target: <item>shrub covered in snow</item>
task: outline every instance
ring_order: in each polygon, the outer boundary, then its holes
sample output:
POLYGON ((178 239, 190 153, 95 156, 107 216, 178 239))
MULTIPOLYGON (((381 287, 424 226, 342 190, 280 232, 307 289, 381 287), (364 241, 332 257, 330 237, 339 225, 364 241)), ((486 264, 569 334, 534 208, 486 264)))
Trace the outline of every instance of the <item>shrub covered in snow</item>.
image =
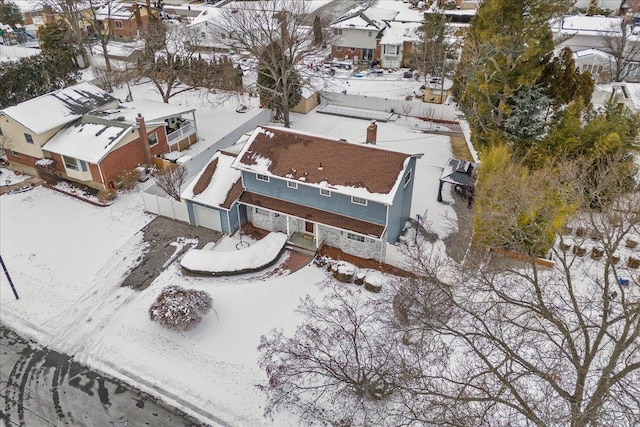
POLYGON ((40 159, 35 162, 35 167, 38 174, 44 181, 51 185, 55 185, 59 181, 59 177, 56 170, 55 162, 53 159, 45 158, 44 159, 40 159))
POLYGON ((200 323, 204 315, 211 311, 212 307, 212 299, 210 295, 203 291, 191 290, 175 286, 169 286, 164 289, 149 309, 150 320, 159 322, 161 325, 169 329, 183 331, 190 330, 200 323))

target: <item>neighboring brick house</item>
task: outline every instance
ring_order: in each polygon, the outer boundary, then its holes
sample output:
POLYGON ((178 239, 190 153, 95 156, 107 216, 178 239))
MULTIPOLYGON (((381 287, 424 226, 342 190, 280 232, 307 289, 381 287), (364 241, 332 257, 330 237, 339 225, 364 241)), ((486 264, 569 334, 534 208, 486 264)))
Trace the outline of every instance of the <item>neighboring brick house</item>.
POLYGON ((354 60, 356 62, 370 62, 374 59, 379 59, 379 55, 376 55, 377 40, 382 36, 382 32, 387 26, 387 21, 391 21, 399 13, 396 11, 370 7, 365 9, 357 8, 348 13, 344 16, 331 24, 335 38, 332 45, 332 53, 333 58, 354 60))
MULTIPOLYGON (((230 166, 241 172, 243 191, 238 200, 241 206, 238 217, 264 230, 286 232, 290 242, 303 241, 314 251, 323 245, 332 246, 352 255, 384 261, 387 243, 395 243, 410 215, 416 161, 421 155, 413 155, 381 149, 373 146, 349 143, 281 128, 258 127, 230 166)), ((367 140, 375 143, 377 127, 373 122, 367 130, 367 140)))
POLYGON ((149 1, 128 3, 114 1, 103 4, 95 9, 95 31, 102 32, 110 32, 113 40, 129 41, 139 39, 143 31, 147 29, 150 20, 152 16, 158 18, 159 14, 158 10, 152 7, 149 1))
POLYGON ((125 170, 152 163, 152 158, 169 151, 179 151, 197 140, 194 109, 146 100, 122 103, 107 93, 89 83, 83 83, 24 102, 0 111, 0 131, 7 142, 5 152, 7 158, 15 168, 34 174, 36 161, 43 158, 52 158, 61 177, 99 189, 107 188, 114 185, 118 176, 125 170), (182 117, 190 113, 192 120, 182 117))

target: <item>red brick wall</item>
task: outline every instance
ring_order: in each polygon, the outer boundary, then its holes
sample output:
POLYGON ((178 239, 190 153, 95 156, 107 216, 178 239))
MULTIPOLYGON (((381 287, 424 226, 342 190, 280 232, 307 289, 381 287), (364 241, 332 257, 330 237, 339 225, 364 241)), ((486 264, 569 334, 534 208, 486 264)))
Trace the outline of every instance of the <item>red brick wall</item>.
MULTIPOLYGON (((141 16, 137 18, 135 12, 128 20, 124 19, 117 19, 113 18, 110 20, 111 32, 116 40, 121 39, 131 40, 136 38, 139 30, 141 32, 147 29, 150 19, 149 14, 144 15, 142 11, 146 6, 140 5, 141 13, 140 11, 141 16), (114 21, 118 21, 122 22, 122 28, 118 29, 114 21)), ((153 10, 148 11, 155 16, 157 16, 157 11, 153 10)))
POLYGON ((99 163, 106 183, 108 185, 110 181, 115 181, 117 176, 125 170, 132 169, 145 163, 145 158, 144 151, 140 144, 140 140, 136 139, 128 144, 110 153, 99 163))
POLYGON ((411 57, 413 46, 412 42, 408 41, 404 41, 403 44, 403 63, 407 65, 410 55, 411 57))
POLYGON ((165 153, 169 151, 169 148, 167 138, 166 131, 164 127, 159 127, 154 131, 148 132, 148 135, 152 135, 155 131, 158 139, 158 143, 150 148, 153 156, 159 155, 165 153))
POLYGON ((24 165, 30 167, 35 168, 35 163, 39 158, 32 157, 25 154, 19 153, 18 152, 19 156, 14 156, 10 149, 5 149, 5 153, 8 161, 14 164, 24 165))

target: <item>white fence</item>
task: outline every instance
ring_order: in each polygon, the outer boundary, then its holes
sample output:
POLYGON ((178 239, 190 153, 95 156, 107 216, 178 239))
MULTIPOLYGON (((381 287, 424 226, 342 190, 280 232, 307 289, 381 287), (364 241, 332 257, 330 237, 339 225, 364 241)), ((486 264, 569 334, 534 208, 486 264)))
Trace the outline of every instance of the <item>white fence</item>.
POLYGON ((148 212, 189 223, 189 218, 187 204, 182 202, 177 201, 172 198, 162 195, 153 194, 152 188, 156 186, 152 186, 150 189, 142 193, 145 210, 148 212))
POLYGON ((402 116, 406 115, 412 117, 426 118, 440 120, 457 121, 460 113, 453 105, 426 103, 419 99, 414 99, 408 100, 380 98, 360 95, 354 95, 323 91, 321 94, 323 100, 335 106, 339 106, 372 110, 398 114, 402 116))

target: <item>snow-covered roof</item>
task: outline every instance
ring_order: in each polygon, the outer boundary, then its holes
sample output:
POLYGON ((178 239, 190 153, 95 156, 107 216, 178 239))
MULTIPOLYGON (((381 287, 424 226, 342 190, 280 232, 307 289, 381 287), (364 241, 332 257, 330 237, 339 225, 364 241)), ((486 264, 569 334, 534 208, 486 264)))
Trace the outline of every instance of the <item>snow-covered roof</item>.
MULTIPOLYGON (((294 130, 258 126, 233 163, 232 167, 245 171, 286 179, 307 185, 390 205, 403 177, 411 155, 382 149, 375 147, 348 143, 294 130)), ((363 134, 367 130, 363 127, 363 134)))
POLYGON ((205 22, 210 23, 215 23, 222 13, 221 9, 216 7, 208 6, 203 9, 198 16, 194 18, 191 22, 189 26, 195 26, 205 22))
POLYGON ((619 88, 622 92, 623 97, 631 102, 636 111, 640 111, 640 83, 633 83, 624 82, 620 83, 612 83, 612 86, 617 89, 619 88))
POLYGON ((597 49, 591 48, 592 49, 587 49, 575 52, 573 55, 574 60, 579 59, 590 57, 600 57, 609 60, 613 60, 614 58, 613 56, 607 53, 597 49))
POLYGON ((370 29, 374 28, 379 29, 386 27, 385 21, 391 21, 397 15, 397 11, 383 9, 371 7, 363 10, 361 7, 356 7, 332 24, 332 28, 353 29, 370 29))
POLYGON ((41 53, 40 49, 34 48, 27 48, 20 46, 6 46, 0 43, 0 62, 11 61, 18 60, 18 59, 37 55, 41 53))
POLYGON ((241 181, 241 172, 231 167, 236 156, 229 153, 217 151, 209 163, 196 177, 181 195, 182 199, 189 200, 203 205, 226 209, 228 210, 233 202, 239 197, 242 190, 241 181))
POLYGON ((22 13, 25 13, 35 11, 42 11, 44 2, 41 0, 13 0, 13 3, 19 8, 22 13))
POLYGON ((109 120, 125 122, 132 125, 136 125, 136 117, 140 112, 147 123, 159 122, 171 117, 176 117, 193 111, 196 109, 178 105, 142 99, 121 103, 115 108, 103 110, 96 112, 92 112, 93 115, 109 120))
POLYGON ((140 7, 146 7, 146 3, 142 2, 126 3, 115 1, 101 5, 95 8, 95 15, 97 20, 118 19, 128 19, 132 17, 134 13, 136 4, 140 7))
POLYGON ((417 41, 419 37, 418 32, 421 25, 420 23, 409 23, 391 22, 385 31, 380 41, 380 44, 399 45, 406 41, 417 41))
POLYGON ((563 16, 560 26, 561 33, 580 35, 599 35, 603 33, 619 33, 622 21, 622 17, 589 16, 579 15, 563 16))
POLYGON ((195 110, 187 107, 148 100, 140 100, 120 104, 115 108, 92 112, 83 116, 78 122, 71 124, 54 135, 42 148, 48 151, 68 156, 96 164, 107 155, 117 144, 123 136, 138 126, 136 118, 139 113, 144 117, 147 126, 164 126, 164 119, 177 116, 195 110))
POLYGON ((2 113, 23 125, 35 133, 39 134, 74 121, 89 111, 117 102, 117 99, 98 87, 88 82, 84 82, 79 84, 55 91, 4 109, 2 113))
POLYGON ((90 163, 97 163, 109 153, 127 133, 133 129, 133 126, 127 123, 122 124, 106 121, 97 123, 89 118, 82 118, 84 119, 70 125, 58 132, 43 146, 44 150, 86 161, 90 163))

